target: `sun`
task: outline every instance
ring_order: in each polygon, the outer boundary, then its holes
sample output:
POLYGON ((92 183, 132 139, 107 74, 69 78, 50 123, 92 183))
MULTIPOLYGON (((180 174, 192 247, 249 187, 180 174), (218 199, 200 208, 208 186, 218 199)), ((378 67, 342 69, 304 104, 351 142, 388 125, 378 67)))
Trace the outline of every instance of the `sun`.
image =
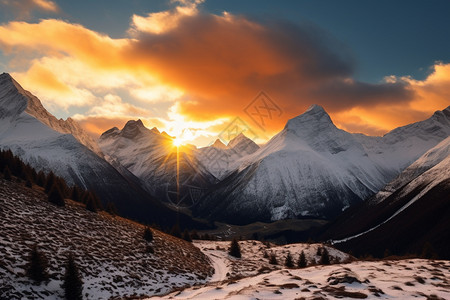
POLYGON ((180 147, 182 144, 182 140, 178 138, 174 138, 172 142, 175 147, 180 147))

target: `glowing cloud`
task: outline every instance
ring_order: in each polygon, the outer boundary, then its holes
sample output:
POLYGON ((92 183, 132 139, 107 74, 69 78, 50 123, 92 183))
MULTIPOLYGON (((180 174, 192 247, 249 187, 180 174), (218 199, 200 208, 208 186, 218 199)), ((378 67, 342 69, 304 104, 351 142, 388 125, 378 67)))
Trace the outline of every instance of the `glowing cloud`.
POLYGON ((30 16, 33 10, 38 10, 46 12, 55 13, 60 12, 60 8, 54 1, 46 0, 0 0, 0 7, 12 9, 16 14, 18 19, 28 19, 30 16))
POLYGON ((11 67, 20 70, 13 74, 28 89, 39 96, 51 108, 64 110, 86 125, 88 129, 97 134, 113 125, 115 121, 125 123, 127 119, 142 119, 149 126, 156 126, 178 137, 188 130, 189 139, 205 143, 223 130, 237 116, 256 132, 262 141, 282 129, 288 119, 302 113, 312 102, 324 106, 338 126, 351 131, 361 131, 368 134, 382 134, 395 127, 425 118, 433 111, 447 107, 450 93, 450 64, 436 63, 426 80, 418 80, 408 77, 387 76, 384 82, 369 84, 353 79, 354 63, 351 53, 344 45, 322 30, 311 24, 295 24, 284 22, 260 22, 228 13, 217 15, 202 12, 197 6, 203 1, 177 1, 178 6, 170 10, 141 16, 133 15, 127 38, 115 39, 79 25, 60 20, 43 20, 38 23, 12 22, 0 26, 0 50, 11 58, 11 67), (264 126, 255 123, 246 109, 263 89, 277 107, 280 117, 268 119, 264 126))

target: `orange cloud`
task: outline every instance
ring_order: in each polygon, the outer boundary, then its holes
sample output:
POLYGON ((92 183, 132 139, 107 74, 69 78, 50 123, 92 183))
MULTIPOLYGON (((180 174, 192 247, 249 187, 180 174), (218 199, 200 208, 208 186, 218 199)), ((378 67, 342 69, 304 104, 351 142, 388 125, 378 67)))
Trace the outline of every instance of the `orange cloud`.
POLYGON ((57 13, 60 12, 60 8, 54 1, 48 0, 0 0, 0 7, 12 9, 16 14, 16 18, 23 19, 27 19, 30 17, 33 10, 36 10, 53 13, 57 13))
POLYGON ((50 94, 48 102, 69 110, 73 107, 87 106, 76 118, 97 133, 113 119, 138 118, 157 120, 170 133, 181 132, 184 127, 205 136, 218 134, 236 117, 242 119, 262 139, 266 139, 282 128, 288 119, 302 113, 309 105, 316 103, 324 106, 338 126, 351 131, 360 131, 370 134, 381 134, 395 127, 425 118, 433 111, 447 107, 449 96, 450 64, 437 63, 427 79, 420 81, 407 77, 387 76, 385 81, 375 84, 360 82, 353 78, 354 64, 351 54, 341 43, 318 28, 309 24, 298 25, 280 22, 263 23, 230 14, 216 15, 201 13, 197 8, 199 1, 183 1, 182 5, 170 11, 139 16, 133 15, 129 38, 115 39, 78 25, 59 20, 43 20, 36 24, 13 22, 0 26, 0 49, 12 56, 19 56, 25 52, 34 54, 34 59, 30 60, 27 71, 17 73, 24 85, 42 98, 50 94), (255 97, 263 90, 278 109, 271 118, 266 118, 264 126, 254 120, 248 108, 269 113, 255 97), (114 101, 120 93, 120 103, 114 101), (76 97, 86 100, 74 101, 76 97))

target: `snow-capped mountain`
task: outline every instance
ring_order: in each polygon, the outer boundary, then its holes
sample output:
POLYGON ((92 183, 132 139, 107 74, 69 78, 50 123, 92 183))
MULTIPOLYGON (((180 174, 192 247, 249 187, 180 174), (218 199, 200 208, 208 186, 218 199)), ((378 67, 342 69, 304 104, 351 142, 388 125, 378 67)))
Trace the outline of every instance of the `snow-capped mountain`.
POLYGON ((250 139, 246 137, 243 133, 240 133, 226 145, 218 138, 212 145, 198 149, 196 153, 197 159, 215 176, 220 179, 224 178, 229 172, 238 167, 241 161, 241 158, 253 153, 259 149, 259 146, 250 139))
MULTIPOLYGON (((52 127, 82 133, 74 121, 65 122, 57 119, 47 112, 38 99, 25 90, 8 74, 1 74, 0 79, 0 149, 10 149, 23 160, 38 170, 52 171, 57 175, 64 178, 70 186, 74 184, 96 192, 104 203, 111 202, 115 203, 121 214, 146 222, 157 222, 171 224, 175 222, 175 213, 162 205, 141 188, 139 179, 125 169, 121 174, 116 169, 69 133, 62 133, 52 127)), ((83 140, 84 134, 78 137, 83 140)))
POLYGON ((374 197, 370 199, 371 204, 375 204, 383 201, 397 191, 401 189, 404 190, 407 186, 411 189, 415 189, 419 185, 425 184, 433 186, 441 182, 446 179, 450 178, 450 137, 447 138, 431 149, 424 154, 381 190, 374 197))
POLYGON ((140 179, 148 191, 167 203, 177 206, 190 206, 197 201, 203 191, 216 181, 215 177, 205 169, 203 165, 197 160, 192 148, 182 146, 178 148, 174 146, 172 137, 168 136, 165 132, 161 133, 155 128, 147 129, 140 120, 134 121, 130 120, 121 131, 115 127, 102 134, 99 140, 99 144, 107 159, 114 165, 119 164, 131 172, 140 179))
POLYGON ((450 106, 441 111, 437 111, 428 119, 394 129, 382 137, 372 137, 361 134, 355 134, 356 139, 361 143, 371 159, 384 170, 392 174, 390 180, 396 176, 428 150, 435 146, 450 135, 450 106))
POLYGON ((396 129, 381 138, 374 138, 346 132, 336 127, 321 106, 313 105, 303 114, 288 121, 284 129, 256 152, 241 159, 239 167, 209 192, 195 208, 195 213, 199 216, 231 222, 246 223, 258 220, 268 221, 305 216, 326 217, 333 217, 350 205, 366 199, 377 192, 404 168, 427 150, 448 136, 450 132, 450 109, 435 113, 430 119, 396 129))
POLYGON ((13 115, 20 112, 24 109, 24 111, 57 132, 64 133, 68 133, 72 135, 81 143, 101 157, 104 156, 97 144, 73 119, 69 118, 66 120, 56 118, 47 111, 42 105, 39 99, 28 91, 24 90, 9 74, 4 73, 0 75, 0 96, 1 100, 0 105, 0 118, 8 117, 8 114, 13 115))
POLYGON ((450 136, 425 153, 373 197, 360 206, 348 210, 327 228, 321 238, 334 240, 335 244, 343 249, 352 249, 355 254, 368 253, 381 257, 386 249, 395 254, 420 253, 427 242, 433 246, 435 252, 442 257, 449 258, 450 248, 448 241, 450 237, 448 229, 450 225, 450 211, 449 207, 450 193, 450 136))

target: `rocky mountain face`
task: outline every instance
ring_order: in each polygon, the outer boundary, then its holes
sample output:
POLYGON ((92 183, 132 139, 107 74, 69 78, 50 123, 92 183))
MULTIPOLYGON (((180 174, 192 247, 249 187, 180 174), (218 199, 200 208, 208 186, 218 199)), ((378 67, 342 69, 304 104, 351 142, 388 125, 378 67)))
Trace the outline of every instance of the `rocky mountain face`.
MULTIPOLYGON (((104 204, 113 201, 122 215, 142 221, 151 223, 153 222, 167 225, 174 224, 178 218, 176 212, 168 209, 141 187, 141 181, 125 169, 121 174, 102 157, 101 151, 95 146, 89 148, 78 140, 90 141, 73 120, 66 121, 58 120, 45 110, 38 98, 23 90, 17 82, 8 74, 1 74, 0 79, 0 148, 5 149, 10 149, 23 160, 38 170, 42 170, 46 172, 52 171, 57 175, 64 178, 70 186, 75 184, 83 188, 95 191, 104 204), (97 153, 92 150, 97 149, 97 153)), ((183 215, 179 219, 190 224, 190 218, 183 215)))
POLYGON ((309 217, 333 218, 352 204, 358 203, 372 196, 410 164, 426 151, 450 135, 450 108, 437 112, 429 119, 396 129, 382 137, 369 137, 358 134, 351 134, 336 127, 321 106, 314 105, 303 114, 288 121, 285 128, 257 151, 241 159, 240 164, 232 173, 212 188, 194 208, 194 213, 199 216, 230 222, 272 221, 286 218, 309 217))
POLYGON ((123 129, 113 128, 102 134, 99 140, 99 144, 107 159, 114 165, 121 165, 140 179, 148 192, 169 204, 178 207, 189 207, 196 203, 203 193, 216 179, 198 160, 192 148, 183 146, 177 147, 173 145, 173 138, 164 133, 160 133, 156 128, 147 129, 140 120, 135 121, 131 120, 125 125, 123 129))

